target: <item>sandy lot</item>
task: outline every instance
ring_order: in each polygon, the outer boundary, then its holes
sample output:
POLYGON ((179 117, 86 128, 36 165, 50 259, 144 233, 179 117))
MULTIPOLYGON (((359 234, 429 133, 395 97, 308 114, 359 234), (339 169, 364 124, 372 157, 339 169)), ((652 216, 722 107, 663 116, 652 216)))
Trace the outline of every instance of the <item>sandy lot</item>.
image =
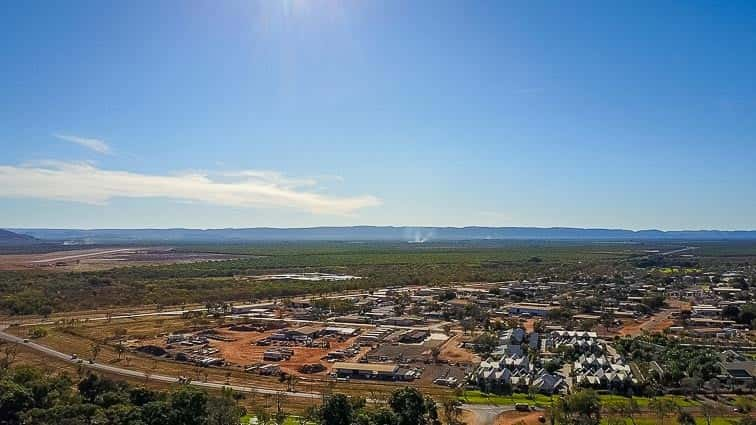
POLYGON ((541 411, 527 412, 522 412, 511 410, 505 410, 505 408, 498 406, 487 406, 479 405, 477 406, 467 406, 463 412, 461 419, 469 425, 533 425, 542 424, 537 419, 545 413, 541 411))
POLYGON ((439 359, 452 362, 471 363, 479 362, 480 358, 468 350, 459 347, 462 341, 462 334, 456 334, 441 346, 441 352, 439 356, 439 359))
POLYGON ((617 332, 620 336, 635 336, 640 335, 644 331, 651 333, 661 333, 666 329, 674 325, 674 320, 670 318, 670 316, 674 310, 661 310, 649 319, 640 323, 634 321, 630 321, 622 326, 617 332))
MULTIPOLYGON (((223 357, 229 362, 241 365, 246 365, 263 362, 263 352, 276 346, 257 346, 253 344, 275 332, 274 331, 260 332, 241 332, 219 329, 217 334, 236 339, 232 342, 211 341, 210 346, 220 349, 219 356, 223 357)), ((288 361, 274 362, 281 366, 282 371, 293 374, 300 374, 296 369, 305 364, 320 363, 326 367, 326 371, 314 375, 323 375, 331 371, 332 363, 320 360, 330 351, 346 348, 352 345, 356 341, 356 336, 341 342, 336 339, 330 339, 330 348, 291 347, 295 353, 288 361)))
POLYGON ((541 412, 524 412, 510 411, 503 413, 497 417, 494 423, 496 425, 531 425, 542 424, 537 419, 545 413, 541 412))
POLYGON ((666 301, 668 305, 672 308, 678 309, 681 310, 691 310, 691 303, 687 301, 680 300, 671 298, 668 298, 666 301))
POLYGON ((202 261, 213 261, 233 259, 240 256, 210 253, 178 252, 169 247, 128 247, 110 247, 112 248, 78 249, 38 254, 16 254, 0 255, 0 270, 20 270, 31 269, 57 271, 83 271, 104 270, 119 267, 137 265, 148 265, 197 262, 202 261))

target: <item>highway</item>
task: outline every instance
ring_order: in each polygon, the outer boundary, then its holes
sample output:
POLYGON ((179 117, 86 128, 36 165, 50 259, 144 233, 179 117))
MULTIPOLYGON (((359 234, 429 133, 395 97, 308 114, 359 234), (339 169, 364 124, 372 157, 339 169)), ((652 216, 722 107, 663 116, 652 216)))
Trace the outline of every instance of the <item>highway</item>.
MULTIPOLYGON (((73 365, 81 365, 90 370, 98 371, 129 378, 135 378, 156 381, 166 383, 179 383, 178 377, 150 373, 113 366, 95 362, 93 363, 79 359, 72 359, 70 355, 30 341, 24 343, 24 339, 7 333, 0 329, 0 340, 12 343, 16 343, 30 349, 73 365)), ((247 393, 253 393, 270 395, 281 394, 290 397, 294 397, 312 399, 316 399, 322 396, 320 393, 310 392, 295 392, 283 391, 261 388, 255 388, 236 385, 229 385, 217 382, 192 381, 188 384, 202 388, 218 390, 224 388, 230 388, 236 391, 247 393)))

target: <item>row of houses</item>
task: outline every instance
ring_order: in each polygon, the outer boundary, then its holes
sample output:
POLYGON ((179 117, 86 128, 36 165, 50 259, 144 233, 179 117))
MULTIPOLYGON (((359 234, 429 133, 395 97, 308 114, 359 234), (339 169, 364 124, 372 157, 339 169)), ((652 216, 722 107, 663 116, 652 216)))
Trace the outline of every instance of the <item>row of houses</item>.
POLYGON ((535 369, 527 362, 527 358, 520 357, 498 360, 488 359, 482 362, 473 373, 472 382, 485 391, 491 391, 495 392, 507 390, 526 391, 530 389, 547 394, 566 392, 568 387, 564 376, 557 373, 549 373, 544 368, 535 369))
POLYGON ((570 352, 580 355, 571 365, 573 384, 598 388, 621 388, 631 385, 633 381, 631 369, 620 357, 607 357, 604 353, 606 348, 604 342, 598 338, 595 332, 579 331, 553 330, 544 334, 534 332, 529 334, 522 328, 513 328, 499 332, 499 344, 485 361, 481 362, 471 377, 471 382, 485 390, 494 390, 532 388, 545 393, 559 392, 567 387, 568 381, 562 373, 550 373, 539 367, 541 357, 553 356, 553 352, 568 348, 570 352))
POLYGON ((595 332, 577 331, 561 331, 552 331, 544 341, 544 347, 549 350, 555 351, 561 348, 569 348, 578 353, 600 353, 604 351, 604 344, 599 341, 595 332))
POLYGON ((533 363, 530 358, 538 359, 542 342, 538 332, 527 333, 523 328, 516 327, 501 331, 498 335, 498 345, 487 359, 481 362, 470 376, 471 383, 486 391, 500 392, 517 391, 527 391, 531 389, 548 394, 563 392, 567 390, 567 381, 560 373, 551 373, 533 363))
POLYGON ((604 355, 584 354, 573 363, 573 372, 575 384, 579 386, 598 388, 620 389, 628 387, 637 381, 633 379, 630 366, 626 364, 620 357, 608 357, 604 355))

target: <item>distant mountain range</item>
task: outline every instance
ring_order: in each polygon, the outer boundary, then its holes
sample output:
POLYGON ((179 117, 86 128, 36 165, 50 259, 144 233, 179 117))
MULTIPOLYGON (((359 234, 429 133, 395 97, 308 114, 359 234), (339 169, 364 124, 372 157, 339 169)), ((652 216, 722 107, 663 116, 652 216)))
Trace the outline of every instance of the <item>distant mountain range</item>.
MULTIPOLYGON (((570 228, 504 227, 404 227, 382 226, 353 226, 349 227, 274 228, 208 229, 93 229, 89 230, 69 229, 10 229, 16 233, 41 240, 77 243, 108 243, 153 242, 192 243, 215 242, 227 243, 261 241, 402 241, 419 243, 430 241, 499 240, 699 240, 756 240, 756 231, 722 231, 716 230, 680 231, 641 230, 570 228)), ((3 231, 11 236, 15 233, 3 231)))
POLYGON ((25 234, 21 234, 1 229, 0 230, 0 244, 18 244, 33 243, 38 241, 33 237, 25 234))

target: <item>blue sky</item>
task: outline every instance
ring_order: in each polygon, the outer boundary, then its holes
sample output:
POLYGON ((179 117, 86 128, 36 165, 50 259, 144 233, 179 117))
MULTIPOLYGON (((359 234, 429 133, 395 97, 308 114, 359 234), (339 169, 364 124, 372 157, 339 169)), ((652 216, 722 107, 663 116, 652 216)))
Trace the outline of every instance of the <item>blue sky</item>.
POLYGON ((5 5, 0 21, 0 227, 221 227, 347 225, 518 225, 685 229, 756 229, 756 2, 575 2, 566 7, 558 2, 338 1, 165 1, 18 2, 5 5))

